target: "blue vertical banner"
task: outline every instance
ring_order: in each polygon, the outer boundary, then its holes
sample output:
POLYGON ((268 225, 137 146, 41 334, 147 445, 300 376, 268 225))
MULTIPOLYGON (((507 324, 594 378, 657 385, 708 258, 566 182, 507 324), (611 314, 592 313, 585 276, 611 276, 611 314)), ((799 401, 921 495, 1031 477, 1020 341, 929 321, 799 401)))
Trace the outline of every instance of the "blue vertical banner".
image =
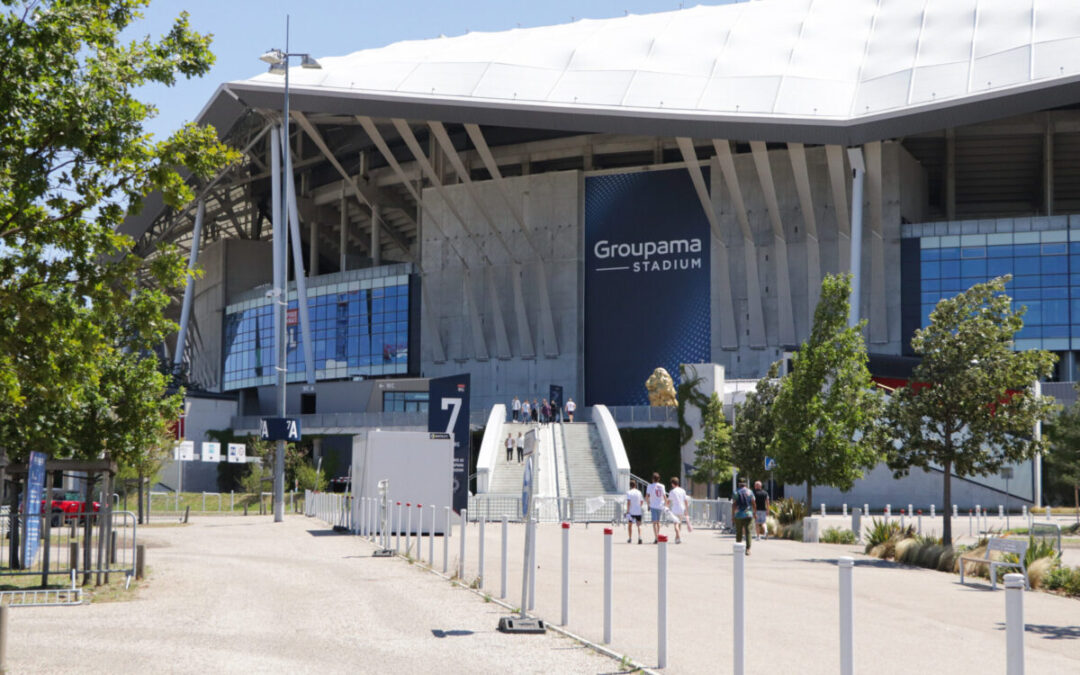
POLYGON ((686 169, 671 170, 592 176, 585 178, 585 381, 586 405, 649 405, 645 382, 656 367, 664 367, 678 384, 680 364, 710 362, 710 226, 686 169))
POLYGON ((462 374, 429 380, 428 431, 439 433, 452 433, 454 441, 453 482, 453 501, 452 508, 459 513, 468 506, 469 470, 471 464, 469 423, 470 413, 470 374, 462 374))
POLYGON ((46 454, 39 452, 31 452, 28 467, 26 498, 23 511, 26 516, 26 538, 23 544, 23 568, 30 568, 35 560, 41 540, 41 518, 46 468, 46 454))

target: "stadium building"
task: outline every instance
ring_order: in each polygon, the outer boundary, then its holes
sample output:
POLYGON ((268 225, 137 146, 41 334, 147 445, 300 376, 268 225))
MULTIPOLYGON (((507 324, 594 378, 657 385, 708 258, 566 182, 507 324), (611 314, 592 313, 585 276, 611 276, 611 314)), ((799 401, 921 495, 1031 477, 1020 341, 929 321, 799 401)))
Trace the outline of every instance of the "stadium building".
MULTIPOLYGON (((198 201, 174 210, 152 200, 123 226, 145 256, 164 240, 195 255, 205 274, 176 307, 176 315, 189 314, 181 342, 163 348, 184 363, 193 391, 186 426, 191 439, 211 428, 253 433, 260 416, 274 414, 276 370, 272 308, 274 222, 291 221, 287 347, 288 408, 327 448, 368 427, 426 428, 427 378, 469 372, 474 424, 483 426, 493 405, 545 396, 553 383, 584 407, 604 404, 618 424, 652 424, 643 382, 658 365, 678 377, 679 363, 719 363, 727 380, 755 379, 807 337, 823 274, 852 270, 875 376, 903 378, 912 334, 939 299, 1003 273, 1015 275, 1009 292, 1028 313, 1015 347, 1050 349, 1060 356, 1057 378, 1043 389, 1069 402, 1080 343, 1080 61, 1080 10, 1069 0, 958 0, 940 4, 879 0, 765 0, 636 16, 399 43, 338 57, 317 56, 320 68, 291 68, 287 143, 292 175, 275 188, 285 80, 276 71, 221 85, 198 118, 243 152, 244 162, 197 189, 198 201), (296 215, 277 214, 276 191, 290 196, 296 215)), ((1039 501, 1038 462, 1020 467, 1010 489, 1020 500, 1039 501)), ((970 485, 970 500, 991 503, 1002 487, 993 478, 970 485)), ((926 486, 927 501, 939 494, 937 479, 926 486)))

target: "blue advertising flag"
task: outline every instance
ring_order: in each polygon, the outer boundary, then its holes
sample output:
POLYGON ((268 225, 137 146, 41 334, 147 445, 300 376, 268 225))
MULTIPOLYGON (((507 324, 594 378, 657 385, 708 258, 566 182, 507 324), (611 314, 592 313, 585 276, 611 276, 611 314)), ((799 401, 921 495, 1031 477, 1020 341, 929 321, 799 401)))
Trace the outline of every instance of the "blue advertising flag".
POLYGON ((585 405, 649 405, 644 384, 655 368, 664 367, 678 385, 680 364, 711 361, 710 275, 710 227, 687 171, 676 169, 635 173, 591 176, 585 179, 585 405))
POLYGON ((454 440, 453 487, 453 508, 456 513, 468 507, 469 470, 471 462, 469 425, 470 409, 470 374, 462 374, 429 380, 428 431, 452 433, 454 440))
POLYGON ((23 544, 23 568, 29 568, 33 564, 40 544, 42 503, 46 469, 46 453, 31 451, 28 469, 26 500, 23 511, 27 516, 26 538, 23 544))

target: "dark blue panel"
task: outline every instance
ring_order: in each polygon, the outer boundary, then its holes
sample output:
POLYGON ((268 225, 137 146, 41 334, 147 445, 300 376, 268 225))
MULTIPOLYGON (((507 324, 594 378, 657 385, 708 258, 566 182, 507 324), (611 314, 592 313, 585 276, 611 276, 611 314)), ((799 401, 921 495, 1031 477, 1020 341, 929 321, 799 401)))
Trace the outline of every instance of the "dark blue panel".
MULTIPOLYGON (((686 170, 666 171, 587 177, 585 183, 585 396, 587 404, 644 405, 648 403, 644 382, 656 367, 663 366, 678 382, 678 364, 707 362, 710 358, 709 225, 686 170)), ((722 317, 722 321, 734 321, 734 317, 722 317)))

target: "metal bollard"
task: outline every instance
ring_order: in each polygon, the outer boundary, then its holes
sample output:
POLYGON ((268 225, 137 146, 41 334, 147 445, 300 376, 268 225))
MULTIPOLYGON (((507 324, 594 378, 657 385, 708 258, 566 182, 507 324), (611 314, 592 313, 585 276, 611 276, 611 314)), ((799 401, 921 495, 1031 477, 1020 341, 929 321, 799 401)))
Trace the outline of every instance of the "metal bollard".
POLYGON ((922 533, 921 525, 922 513, 921 508, 917 513, 917 532, 920 536, 922 533))
POLYGON ((823 502, 820 506, 820 512, 822 517, 826 517, 826 506, 823 502))
POLYGON ((451 509, 449 506, 445 508, 445 525, 443 539, 444 544, 443 549, 443 564, 442 571, 444 575, 448 572, 448 553, 449 539, 451 528, 451 509))
POLYGON ((532 518, 529 518, 526 534, 531 540, 528 570, 528 609, 532 611, 535 607, 536 556, 536 543, 535 539, 536 523, 532 518))
POLYGON ((357 507, 359 511, 358 529, 357 533, 361 536, 366 536, 367 520, 367 510, 368 504, 366 498, 361 498, 357 507))
POLYGON ((857 541, 861 541, 861 521, 862 511, 857 507, 852 510, 852 521, 851 528, 856 537, 857 541))
POLYGON ((849 557, 841 557, 838 562, 839 576, 840 651, 841 675, 854 675, 854 642, 853 638, 854 622, 853 573, 853 559, 849 557))
POLYGON ((411 512, 412 503, 406 502, 405 506, 406 508, 406 522, 407 522, 405 535, 406 539, 406 546, 405 553, 408 558, 411 553, 412 510, 411 512))
POLYGON ((1004 518, 1004 506, 999 504, 999 508, 998 515, 999 518, 1004 518))
POLYGON ((886 521, 891 515, 891 504, 886 504, 884 512, 884 517, 885 515, 886 521))
POLYGON ((478 570, 479 588, 483 589, 485 581, 485 541, 486 519, 486 514, 482 514, 480 519, 478 536, 479 540, 478 545, 478 570))
POLYGON ((566 522, 561 523, 562 531, 562 568, 561 591, 561 626, 568 626, 569 610, 569 542, 570 524, 566 522))
POLYGON ((604 529, 604 592, 603 598, 604 616, 604 635, 603 640, 604 644, 610 644, 612 631, 613 587, 612 553, 613 529, 608 527, 604 529))
POLYGON ((845 502, 842 506, 842 513, 843 517, 847 517, 848 515, 848 506, 845 502))
POLYGON ((145 568, 146 552, 145 545, 139 544, 136 548, 136 579, 140 579, 144 578, 145 568))
POLYGON ((907 512, 909 516, 913 514, 914 514, 913 505, 908 503, 907 512))
POLYGON ((869 517, 870 514, 869 505, 864 503, 863 508, 863 515, 864 515, 869 517))
MULTIPOLYGON (((981 509, 981 505, 976 504, 975 509, 975 514, 976 518, 980 518, 982 513, 981 509)), ((975 523, 976 535, 980 531, 981 527, 981 522, 975 523)))
POLYGON ((931 519, 936 517, 935 510, 935 505, 931 503, 930 508, 930 515, 931 519))
POLYGON ((905 526, 905 509, 901 508, 900 519, 900 526, 901 530, 903 530, 905 526))
POLYGON ((416 531, 416 558, 418 562, 422 562, 423 525, 423 509, 422 504, 417 504, 418 521, 416 531))
POLYGON ((504 514, 502 518, 501 527, 501 575, 500 598, 504 600, 507 596, 508 558, 508 517, 504 514))
POLYGON ((461 536, 459 557, 458 576, 459 580, 464 581, 465 577, 466 540, 467 522, 467 509, 462 509, 460 514, 461 530, 461 536))
POLYGON ((972 525, 972 510, 969 509, 969 536, 973 536, 972 525))
POLYGON ((401 503, 399 500, 396 504, 396 514, 394 531, 395 529, 395 553, 400 553, 400 547, 401 525, 402 522, 401 517, 401 503))
POLYGON ((733 559, 734 563, 733 586, 733 615, 734 619, 733 628, 733 675, 744 675, 745 667, 745 612, 744 593, 745 543, 733 543, 733 559))
POLYGON ((431 511, 431 526, 429 532, 429 566, 434 570, 434 533, 436 513, 435 506, 431 505, 430 507, 431 511))
POLYGON ((958 517, 958 506, 955 504, 953 504, 953 517, 958 517))
POLYGON ((658 667, 664 669, 667 665, 667 630, 668 626, 667 607, 667 535, 658 535, 658 597, 657 608, 658 667))
POLYGON ((1051 510, 1051 506, 1046 506, 1045 509, 1045 516, 1049 521, 1052 517, 1051 510))
POLYGON ((1025 669, 1024 648, 1024 627, 1023 594, 1025 586, 1023 574, 1005 574, 1007 667, 1007 675, 1023 675, 1025 669))

